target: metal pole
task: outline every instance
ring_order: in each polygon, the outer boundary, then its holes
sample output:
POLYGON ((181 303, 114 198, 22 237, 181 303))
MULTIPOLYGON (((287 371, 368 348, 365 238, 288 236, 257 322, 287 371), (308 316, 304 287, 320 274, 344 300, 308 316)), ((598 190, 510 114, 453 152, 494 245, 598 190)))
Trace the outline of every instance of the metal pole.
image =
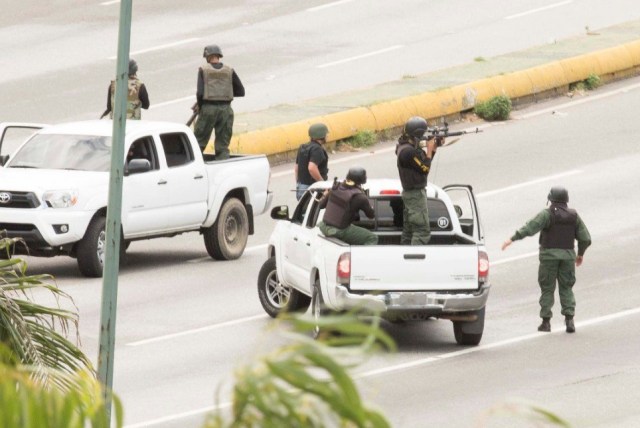
POLYGON ((130 43, 132 0, 121 0, 120 7, 119 32, 117 57, 114 111, 109 192, 106 225, 106 250, 103 273, 103 285, 101 313, 100 340, 98 362, 98 378, 105 388, 104 397, 106 403, 108 427, 111 421, 111 394, 113 382, 117 299, 121 221, 122 194, 124 159, 124 144, 126 124, 126 105, 128 86, 128 70, 130 43))

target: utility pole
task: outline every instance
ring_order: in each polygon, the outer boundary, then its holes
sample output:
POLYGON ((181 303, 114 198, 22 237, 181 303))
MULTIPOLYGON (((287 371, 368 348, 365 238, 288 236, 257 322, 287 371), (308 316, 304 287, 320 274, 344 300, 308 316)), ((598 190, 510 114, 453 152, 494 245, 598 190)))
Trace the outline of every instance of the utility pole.
POLYGON ((106 250, 103 271, 103 281, 101 315, 100 338, 98 362, 98 377, 104 388, 105 407, 107 412, 108 427, 111 423, 111 394, 113 385, 117 299, 121 227, 122 187, 123 183, 124 155, 124 144, 126 125, 126 106, 128 86, 128 70, 130 43, 132 4, 132 0, 121 0, 120 7, 118 46, 117 55, 115 99, 113 107, 114 111, 109 189, 106 225, 106 250))

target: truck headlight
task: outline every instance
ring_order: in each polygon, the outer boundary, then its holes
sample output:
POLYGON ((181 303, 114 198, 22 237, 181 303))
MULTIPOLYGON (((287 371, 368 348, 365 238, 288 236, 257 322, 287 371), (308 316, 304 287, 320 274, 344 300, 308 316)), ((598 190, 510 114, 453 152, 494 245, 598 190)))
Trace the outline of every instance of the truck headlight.
POLYGON ((54 208, 66 208, 74 206, 76 203, 78 198, 78 194, 77 190, 50 190, 43 193, 43 199, 49 207, 54 208))

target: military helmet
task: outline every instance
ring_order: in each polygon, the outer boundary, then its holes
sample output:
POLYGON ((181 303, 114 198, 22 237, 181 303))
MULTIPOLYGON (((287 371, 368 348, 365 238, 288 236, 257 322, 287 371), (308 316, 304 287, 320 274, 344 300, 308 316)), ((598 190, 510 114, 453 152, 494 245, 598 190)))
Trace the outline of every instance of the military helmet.
POLYGON ((138 66, 136 61, 134 59, 130 59, 129 62, 128 71, 128 75, 131 76, 135 75, 136 74, 138 70, 138 66))
POLYGON ((417 139, 421 139, 424 135, 428 127, 427 122, 423 117, 414 116, 407 121, 404 126, 403 133, 409 136, 417 139))
POLYGON ((551 188, 551 189, 548 195, 548 201, 554 202, 567 203, 569 199, 568 192, 566 188, 559 186, 555 186, 551 188))
POLYGON ((360 185, 365 184, 367 180, 366 171, 363 167, 356 166, 350 168, 347 173, 346 180, 353 181, 356 185, 360 185))
POLYGON ((315 123, 310 126, 308 132, 310 138, 314 140, 327 138, 326 137, 329 131, 326 125, 322 123, 315 123))
POLYGON ((204 48, 203 57, 206 58, 211 55, 216 55, 220 57, 221 59, 223 56, 220 48, 218 45, 212 44, 213 45, 208 45, 204 48))

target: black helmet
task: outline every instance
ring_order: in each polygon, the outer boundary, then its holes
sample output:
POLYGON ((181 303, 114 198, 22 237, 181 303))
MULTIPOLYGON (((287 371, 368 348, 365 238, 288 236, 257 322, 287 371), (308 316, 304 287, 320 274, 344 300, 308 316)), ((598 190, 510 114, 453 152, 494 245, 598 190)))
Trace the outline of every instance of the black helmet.
POLYGON ((325 139, 328 133, 328 129, 326 125, 322 123, 315 123, 317 124, 312 124, 309 128, 308 133, 310 138, 315 140, 318 139, 325 139))
POLYGON ((424 135, 427 130, 427 122, 423 117, 413 116, 405 123, 403 133, 407 135, 416 139, 421 139, 424 135))
POLYGON ((559 186, 555 186, 551 188, 551 189, 548 195, 548 201, 554 202, 567 203, 569 199, 568 192, 566 188, 559 186))
POLYGON ((223 56, 220 48, 218 45, 212 44, 214 45, 209 45, 204 48, 203 57, 206 58, 211 55, 218 55, 221 59, 223 56))
POLYGON ((128 71, 128 75, 131 76, 135 75, 136 74, 138 70, 138 66, 136 61, 134 59, 130 59, 129 62, 128 71))
POLYGON ((357 167, 351 167, 347 173, 346 180, 353 181, 356 185, 360 185, 365 184, 367 180, 366 171, 363 167, 355 166, 357 167))

